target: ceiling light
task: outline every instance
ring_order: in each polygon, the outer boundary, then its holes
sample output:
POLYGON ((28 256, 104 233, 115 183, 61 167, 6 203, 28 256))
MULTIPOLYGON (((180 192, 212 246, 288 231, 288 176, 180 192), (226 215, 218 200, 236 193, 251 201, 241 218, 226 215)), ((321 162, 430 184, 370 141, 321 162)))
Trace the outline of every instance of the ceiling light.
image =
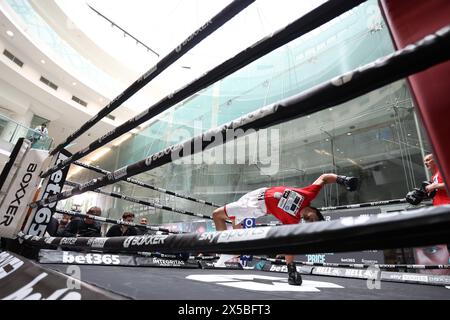
POLYGON ((330 111, 331 111, 334 109, 332 108, 327 109, 330 111))
POLYGON ((72 82, 72 85, 75 86, 78 84, 76 82, 72 82))
POLYGON ((43 64, 47 63, 46 62, 46 61, 42 59, 39 61, 43 64))
POLYGON ((104 100, 101 96, 98 100, 101 102, 104 102, 104 100))
POLYGON ((11 30, 7 30, 6 33, 9 37, 13 37, 14 35, 14 34, 11 30))
POLYGON ((351 132, 347 132, 348 137, 349 136, 353 134, 351 132))

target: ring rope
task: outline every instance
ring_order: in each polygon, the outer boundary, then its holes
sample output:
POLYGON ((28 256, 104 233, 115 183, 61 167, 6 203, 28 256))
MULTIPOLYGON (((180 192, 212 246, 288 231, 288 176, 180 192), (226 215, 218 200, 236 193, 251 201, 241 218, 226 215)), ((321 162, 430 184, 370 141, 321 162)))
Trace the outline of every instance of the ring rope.
POLYGON ((317 28, 362 3, 367 0, 330 0, 319 6, 283 28, 260 40, 241 52, 205 73, 204 75, 176 91, 166 96, 143 112, 114 129, 93 142, 86 148, 77 152, 70 157, 49 169, 40 175, 43 178, 83 157, 120 136, 126 133, 185 99, 190 97, 199 91, 211 85, 265 55, 301 36, 317 28))
POLYGON ((450 26, 446 26, 433 34, 428 35, 417 42, 380 59, 325 82, 299 94, 262 108, 221 126, 210 130, 203 134, 176 145, 171 146, 142 160, 118 169, 106 176, 91 180, 76 188, 47 198, 31 204, 31 206, 42 205, 69 198, 78 194, 112 184, 131 176, 157 168, 172 161, 174 155, 180 155, 181 150, 184 157, 184 147, 191 151, 191 155, 204 149, 216 141, 227 142, 227 131, 231 129, 259 129, 270 126, 303 116, 343 103, 361 95, 450 59, 450 26), (195 145, 202 145, 201 150, 196 150, 195 145), (221 134, 221 140, 215 139, 221 134))
POLYGON ((122 251, 127 252, 191 252, 266 255, 287 252, 291 254, 305 254, 321 252, 346 252, 363 250, 386 249, 402 247, 423 246, 450 242, 450 205, 435 206, 413 210, 355 218, 349 217, 337 220, 317 222, 308 224, 297 224, 274 227, 239 229, 211 232, 162 235, 149 235, 122 237, 102 238, 79 237, 75 238, 45 237, 26 235, 21 232, 18 236, 29 243, 42 246, 49 245, 122 251))
MULTIPOLYGON (((123 195, 116 192, 107 192, 100 189, 95 189, 91 192, 94 192, 120 199, 135 203, 141 204, 146 206, 160 209, 168 211, 174 212, 185 215, 193 216, 211 220, 214 219, 210 216, 196 213, 163 205, 153 202, 146 201, 129 196, 123 195)), ((81 185, 80 184, 68 181, 66 181, 65 184, 71 186, 77 187, 81 185)), ((227 220, 227 224, 232 222, 227 220)))
POLYGON ((384 200, 372 202, 368 202, 364 203, 347 205, 337 206, 324 207, 318 208, 318 210, 323 211, 328 211, 346 209, 350 209, 368 207, 387 205, 396 204, 400 204, 405 203, 407 202, 405 198, 400 199, 384 200))

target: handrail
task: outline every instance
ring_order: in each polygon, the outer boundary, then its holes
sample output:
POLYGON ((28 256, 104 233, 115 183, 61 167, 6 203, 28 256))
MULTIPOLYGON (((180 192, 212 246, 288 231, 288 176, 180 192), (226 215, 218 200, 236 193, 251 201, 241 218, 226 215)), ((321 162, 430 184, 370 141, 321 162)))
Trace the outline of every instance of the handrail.
POLYGON ((47 135, 45 135, 41 132, 32 128, 22 124, 0 113, 0 119, 2 119, 12 123, 16 125, 16 128, 11 136, 11 140, 13 139, 16 133, 18 127, 19 127, 28 131, 27 132, 26 136, 29 136, 30 130, 33 134, 37 134, 41 137, 43 137, 47 138, 48 148, 49 150, 54 141, 55 140, 47 135))

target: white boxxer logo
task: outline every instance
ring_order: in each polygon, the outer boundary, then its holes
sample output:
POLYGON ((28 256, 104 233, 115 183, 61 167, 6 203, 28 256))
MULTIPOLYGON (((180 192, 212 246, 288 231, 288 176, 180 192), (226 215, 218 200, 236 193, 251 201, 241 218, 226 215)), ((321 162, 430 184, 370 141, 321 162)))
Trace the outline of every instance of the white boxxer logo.
POLYGON ((126 248, 136 245, 141 246, 139 245, 160 244, 164 244, 165 239, 169 236, 165 235, 153 235, 147 236, 149 235, 145 235, 143 236, 134 236, 128 237, 124 240, 123 247, 126 248))
POLYGON ((0 221, 0 225, 9 226, 12 222, 16 214, 18 209, 22 203, 28 191, 30 182, 32 180, 34 172, 36 171, 37 165, 36 163, 30 163, 27 167, 25 174, 21 175, 21 179, 20 179, 18 187, 14 189, 14 199, 10 202, 2 221, 0 221))

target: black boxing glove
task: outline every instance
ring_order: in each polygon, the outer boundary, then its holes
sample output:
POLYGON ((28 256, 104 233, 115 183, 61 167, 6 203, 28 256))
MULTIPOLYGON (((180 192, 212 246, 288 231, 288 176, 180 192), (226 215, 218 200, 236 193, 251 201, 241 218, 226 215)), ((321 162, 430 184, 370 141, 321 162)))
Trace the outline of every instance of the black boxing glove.
POLYGON ((432 192, 427 192, 426 190, 426 186, 427 186, 433 183, 429 182, 430 181, 423 181, 421 186, 421 190, 426 193, 426 197, 430 199, 434 198, 434 197, 436 194, 436 190, 430 191, 432 192))
POLYGON ((358 185, 358 179, 355 177, 350 177, 339 175, 338 175, 336 179, 336 183, 344 186, 349 191, 354 191, 357 189, 358 185))
POLYGON ((413 205, 417 205, 419 204, 427 197, 426 192, 421 189, 415 188, 415 189, 407 193, 405 197, 407 202, 413 205))

